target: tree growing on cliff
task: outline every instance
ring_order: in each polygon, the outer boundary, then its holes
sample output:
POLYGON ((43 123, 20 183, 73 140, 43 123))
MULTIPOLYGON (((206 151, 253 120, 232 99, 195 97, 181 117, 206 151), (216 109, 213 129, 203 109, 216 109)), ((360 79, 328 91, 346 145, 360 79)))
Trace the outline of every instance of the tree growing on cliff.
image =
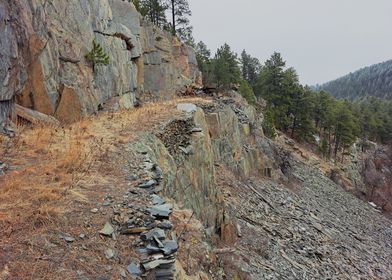
POLYGON ((173 36, 178 36, 186 41, 190 36, 192 32, 192 28, 190 25, 189 19, 188 17, 192 14, 187 0, 166 0, 167 6, 171 13, 171 26, 170 26, 173 36))
POLYGON ((143 16, 152 23, 159 27, 163 27, 166 23, 167 22, 165 13, 168 7, 167 6, 162 0, 142 0, 140 4, 140 11, 143 16))
POLYGON ((97 40, 93 40, 93 45, 91 51, 85 55, 85 57, 88 61, 92 63, 93 69, 94 70, 95 70, 95 66, 100 65, 108 65, 109 63, 109 55, 106 53, 105 52, 100 44, 95 41, 97 40))

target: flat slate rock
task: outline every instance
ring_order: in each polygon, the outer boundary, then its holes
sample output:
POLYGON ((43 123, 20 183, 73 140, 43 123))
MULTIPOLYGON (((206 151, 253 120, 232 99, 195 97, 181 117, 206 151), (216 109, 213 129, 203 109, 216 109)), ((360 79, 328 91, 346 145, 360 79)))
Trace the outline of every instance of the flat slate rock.
POLYGON ((164 204, 162 205, 157 205, 147 209, 147 210, 151 215, 156 217, 159 218, 168 218, 172 211, 173 206, 170 204, 164 204))
POLYGON ((142 264, 145 270, 148 271, 158 267, 162 265, 164 265, 173 264, 175 261, 175 259, 167 260, 163 259, 159 259, 157 260, 149 261, 142 264))
POLYGON ((136 277, 140 275, 142 274, 140 273, 142 273, 138 264, 134 263, 130 263, 127 267, 127 270, 132 277, 136 277))
POLYGON ((66 242, 70 243, 75 241, 75 238, 71 236, 63 235, 65 236, 61 236, 61 238, 65 240, 66 242))
POLYGON ((154 205, 161 205, 166 203, 165 199, 164 199, 159 196, 155 194, 153 194, 152 196, 151 194, 152 201, 154 205))
POLYGON ((115 255, 113 249, 110 249, 110 248, 106 250, 105 253, 105 257, 108 259, 112 259, 114 256, 115 255))
POLYGON ((101 235, 110 236, 114 233, 115 230, 114 229, 112 225, 111 225, 108 221, 105 225, 99 232, 101 235))
POLYGON ((162 229, 169 230, 173 228, 173 224, 169 221, 167 220, 162 221, 159 225, 158 223, 158 227, 162 229))
POLYGON ((177 105, 177 110, 183 111, 189 113, 195 112, 197 110, 197 106, 195 104, 189 103, 181 103, 177 105))
POLYGON ((138 185, 141 188, 149 188, 153 186, 157 185, 158 182, 154 179, 150 180, 143 182, 138 185))
POLYGON ((178 245, 176 241, 172 240, 167 240, 163 241, 163 243, 164 247, 162 249, 164 255, 170 255, 174 253, 178 250, 178 245))
POLYGON ((145 234, 142 234, 141 237, 142 240, 147 240, 151 241, 154 240, 154 237, 158 238, 160 240, 164 240, 166 237, 164 230, 158 228, 154 228, 145 234))

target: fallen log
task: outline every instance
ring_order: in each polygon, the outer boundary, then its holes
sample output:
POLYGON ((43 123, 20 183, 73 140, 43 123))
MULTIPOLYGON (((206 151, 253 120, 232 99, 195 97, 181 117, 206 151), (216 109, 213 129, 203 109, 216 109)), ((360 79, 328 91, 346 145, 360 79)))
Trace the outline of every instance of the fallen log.
POLYGON ((57 119, 52 116, 47 115, 24 107, 17 104, 15 104, 15 113, 17 117, 32 124, 40 124, 44 123, 45 124, 60 125, 60 123, 57 119))

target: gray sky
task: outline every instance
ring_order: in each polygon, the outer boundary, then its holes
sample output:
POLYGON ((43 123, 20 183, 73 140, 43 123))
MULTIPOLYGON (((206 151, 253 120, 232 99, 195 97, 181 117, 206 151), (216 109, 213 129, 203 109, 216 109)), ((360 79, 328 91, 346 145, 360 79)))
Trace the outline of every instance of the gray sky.
POLYGON ((308 84, 323 83, 368 65, 392 59, 392 0, 188 0, 193 14, 191 21, 194 27, 194 33, 195 39, 204 41, 213 52, 226 41, 238 54, 244 49, 263 62, 275 51, 281 52, 288 65, 293 67, 297 70, 302 82, 308 84))

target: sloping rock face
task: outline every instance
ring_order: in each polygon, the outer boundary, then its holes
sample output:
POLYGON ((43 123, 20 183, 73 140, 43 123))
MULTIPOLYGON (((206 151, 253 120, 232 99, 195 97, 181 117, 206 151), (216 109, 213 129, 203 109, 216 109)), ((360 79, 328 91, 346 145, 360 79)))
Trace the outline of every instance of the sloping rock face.
POLYGON ((144 99, 158 98, 162 99, 169 98, 180 88, 201 81, 193 49, 180 43, 169 34, 145 22, 132 4, 122 0, 72 0, 68 1, 56 0, 52 1, 36 0, 7 1, 3 0, 0 3, 0 35, 2 39, 0 43, 0 112, 6 115, 7 105, 14 100, 21 105, 55 117, 64 122, 73 122, 82 116, 96 111, 109 100, 113 98, 124 107, 132 107, 137 97, 144 99), (110 56, 110 65, 94 67, 84 58, 91 48, 94 38, 110 56))
POLYGON ((216 184, 217 177, 216 166, 224 166, 237 177, 243 179, 253 174, 269 177, 274 176, 272 160, 267 156, 262 129, 258 122, 262 120, 254 108, 246 104, 242 98, 233 98, 225 98, 212 102, 180 107, 196 109, 184 113, 183 117, 175 119, 161 127, 155 134, 140 135, 137 144, 133 143, 129 148, 137 152, 148 154, 152 161, 158 165, 164 174, 163 178, 162 187, 164 194, 175 199, 181 205, 192 210, 205 226, 224 235, 223 229, 232 227, 230 217, 225 214, 225 208, 223 196, 216 184))

